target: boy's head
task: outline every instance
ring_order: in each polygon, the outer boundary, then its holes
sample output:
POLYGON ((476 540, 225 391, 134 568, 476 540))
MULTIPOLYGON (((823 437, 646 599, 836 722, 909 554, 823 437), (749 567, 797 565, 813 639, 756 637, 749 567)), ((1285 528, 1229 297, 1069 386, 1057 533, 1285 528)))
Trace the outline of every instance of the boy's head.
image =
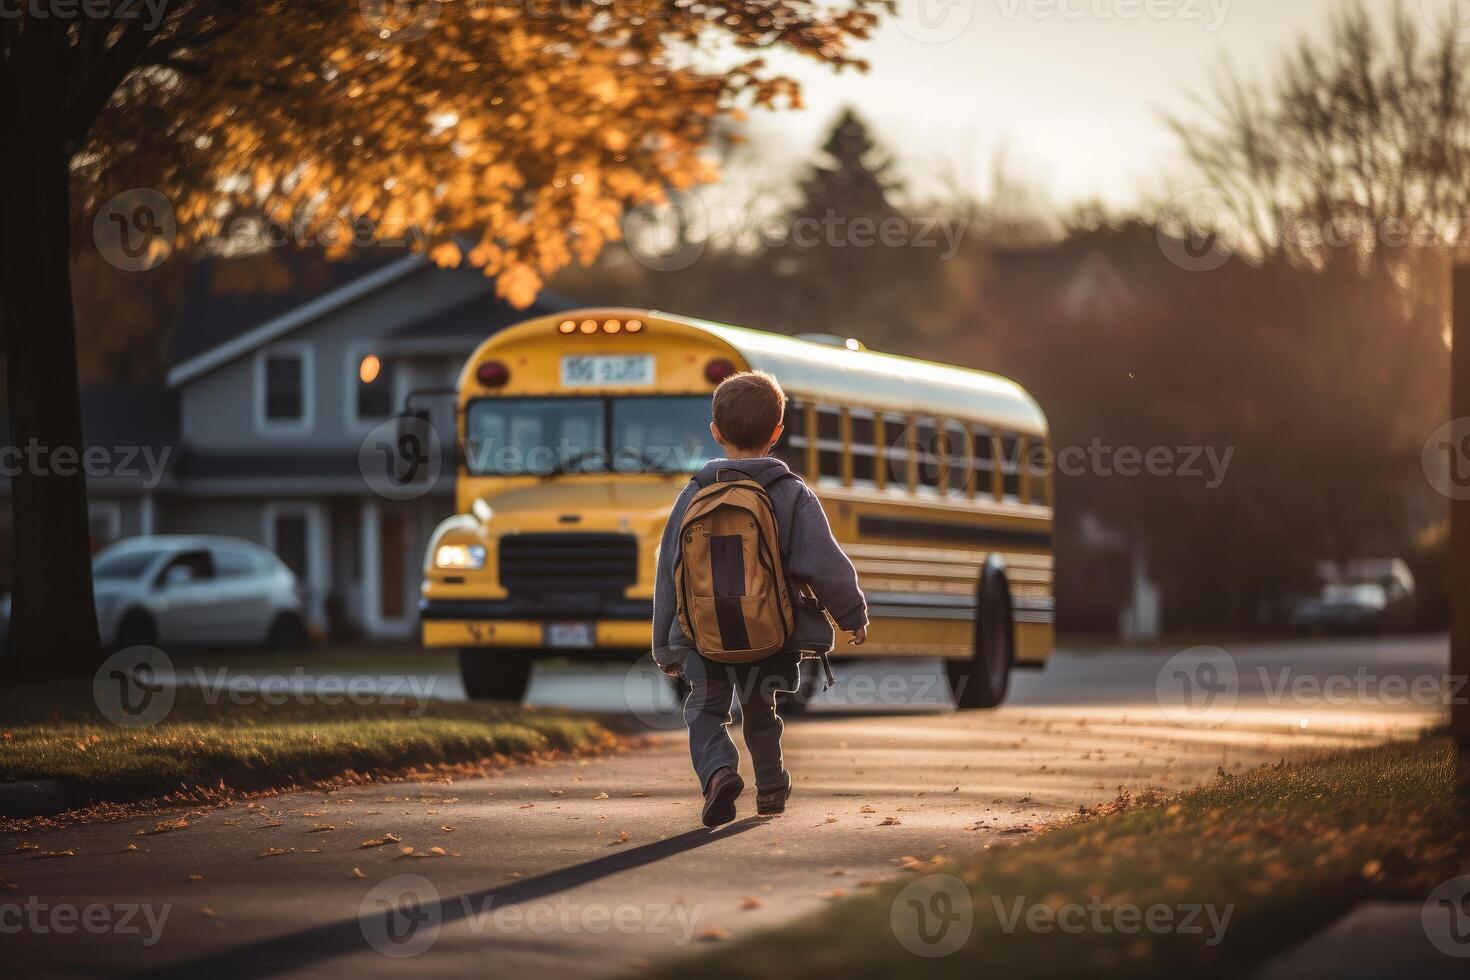
POLYGON ((764 454, 780 438, 787 397, 774 375, 760 371, 749 371, 733 375, 719 384, 713 395, 711 432, 715 440, 727 450, 764 454))

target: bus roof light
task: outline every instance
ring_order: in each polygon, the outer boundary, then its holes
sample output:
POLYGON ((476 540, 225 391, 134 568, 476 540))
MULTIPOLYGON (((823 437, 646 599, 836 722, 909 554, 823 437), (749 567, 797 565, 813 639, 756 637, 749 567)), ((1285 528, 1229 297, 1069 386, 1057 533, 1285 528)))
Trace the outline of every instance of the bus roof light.
POLYGON ((717 385, 737 372, 736 366, 730 361, 726 359, 716 359, 707 363, 705 370, 705 375, 708 382, 717 385))
POLYGON ((569 334, 575 332, 577 328, 576 322, 572 320, 568 319, 562 321, 559 325, 559 332, 563 334, 569 334))
POLYGON ((610 334, 618 333, 622 329, 622 325, 620 321, 616 319, 610 319, 604 322, 603 327, 604 331, 610 334))
POLYGON ((637 319, 631 319, 626 322, 625 328, 628 333, 636 333, 641 331, 643 327, 642 321, 637 319))
POLYGON ((504 386, 508 382, 510 375, 509 368, 502 361, 487 361, 478 366, 476 373, 477 380, 485 388, 496 388, 504 386))
POLYGON ((591 319, 584 319, 581 324, 581 331, 585 334, 592 334, 598 331, 598 325, 596 321, 591 319))

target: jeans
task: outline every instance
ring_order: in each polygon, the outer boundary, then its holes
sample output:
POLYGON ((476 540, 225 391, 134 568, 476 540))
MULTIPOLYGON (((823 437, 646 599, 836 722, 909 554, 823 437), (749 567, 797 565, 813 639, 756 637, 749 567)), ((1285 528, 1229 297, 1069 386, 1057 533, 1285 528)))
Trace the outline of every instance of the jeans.
POLYGON ((685 668, 691 688, 684 705, 684 717, 690 733, 690 748, 693 765, 703 791, 716 771, 725 766, 738 771, 739 754, 729 732, 732 702, 738 700, 743 717, 742 729, 755 774, 758 794, 787 788, 791 779, 782 764, 781 739, 784 725, 775 710, 775 693, 796 691, 799 680, 799 652, 783 650, 760 661, 736 665, 715 663, 694 652, 687 658, 685 668))

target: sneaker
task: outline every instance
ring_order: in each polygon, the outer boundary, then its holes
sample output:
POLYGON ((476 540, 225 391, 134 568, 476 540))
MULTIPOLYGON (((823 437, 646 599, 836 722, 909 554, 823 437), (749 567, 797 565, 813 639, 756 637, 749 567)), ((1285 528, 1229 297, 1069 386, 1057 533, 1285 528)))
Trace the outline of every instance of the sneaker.
POLYGON ((757 811, 759 815, 778 815, 784 812, 787 800, 791 797, 792 788, 789 782, 785 787, 773 790, 763 791, 758 791, 757 798, 757 811))
POLYGON ((711 778, 706 789, 702 818, 705 827, 714 827, 733 821, 736 815, 735 801, 744 789, 744 781, 735 770, 729 767, 721 767, 711 778))

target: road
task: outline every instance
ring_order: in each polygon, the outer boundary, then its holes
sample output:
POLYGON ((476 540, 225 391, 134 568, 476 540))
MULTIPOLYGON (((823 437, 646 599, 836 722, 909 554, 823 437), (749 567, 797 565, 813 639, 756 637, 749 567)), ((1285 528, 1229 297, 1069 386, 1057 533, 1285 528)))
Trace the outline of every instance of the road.
POLYGON ((1413 732, 1444 717, 1431 688, 1446 671, 1447 643, 1439 637, 1251 646, 1187 654, 1098 650, 1057 655, 1047 672, 1018 674, 1011 703, 993 712, 953 713, 930 664, 843 670, 839 688, 787 729, 787 764, 796 792, 786 815, 769 821, 746 817, 712 833, 698 828, 698 798, 681 731, 660 729, 663 689, 650 677, 622 670, 544 670, 532 686, 531 701, 630 711, 651 727, 648 746, 613 757, 511 769, 493 778, 454 783, 399 784, 300 794, 189 815, 187 828, 151 835, 157 819, 63 828, 26 837, 38 849, 1 855, 0 927, 15 975, 97 976, 147 968, 182 976, 383 975, 402 971, 602 977, 784 922, 937 856, 1022 840, 1031 829, 1127 791, 1183 789, 1229 771, 1413 732), (383 847, 358 846, 389 833, 401 839, 383 847), (380 900, 412 914, 387 916, 380 900), (41 854, 68 850, 76 856, 45 860, 41 854))

